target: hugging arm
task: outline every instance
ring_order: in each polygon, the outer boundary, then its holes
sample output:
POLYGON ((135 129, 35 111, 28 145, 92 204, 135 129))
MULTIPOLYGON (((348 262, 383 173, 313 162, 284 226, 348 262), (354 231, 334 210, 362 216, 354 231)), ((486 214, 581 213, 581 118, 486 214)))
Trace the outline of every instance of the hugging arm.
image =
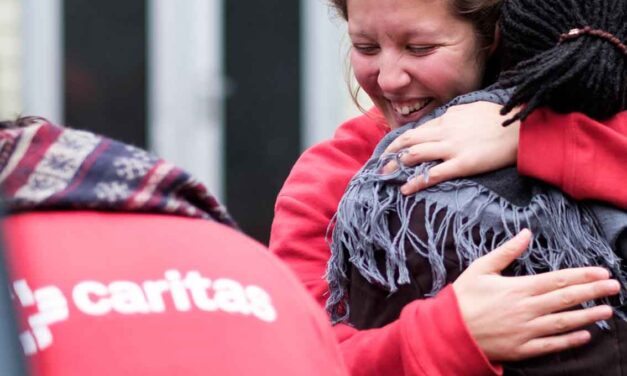
POLYGON ((478 102, 450 108, 444 115, 413 130, 407 132, 388 147, 387 152, 396 152, 407 149, 402 158, 403 163, 410 165, 433 160, 444 160, 441 164, 431 169, 428 182, 421 177, 410 181, 402 188, 403 193, 409 194, 446 180, 480 174, 516 164, 521 174, 536 178, 556 186, 566 193, 578 199, 594 199, 604 201, 622 208, 627 208, 627 184, 608 184, 608 182, 623 180, 627 173, 627 113, 623 111, 612 118, 599 122, 579 113, 561 114, 545 109, 536 110, 521 124, 517 122, 507 127, 500 126, 509 116, 500 114, 501 105, 485 102, 478 102))
POLYGON ((531 114, 521 127, 518 157, 518 168, 521 174, 530 176, 557 186, 576 199, 594 199, 607 202, 623 209, 627 209, 627 185, 623 183, 627 176, 627 111, 621 112, 613 117, 602 122, 595 121, 580 113, 558 114, 546 109, 541 109, 531 114))

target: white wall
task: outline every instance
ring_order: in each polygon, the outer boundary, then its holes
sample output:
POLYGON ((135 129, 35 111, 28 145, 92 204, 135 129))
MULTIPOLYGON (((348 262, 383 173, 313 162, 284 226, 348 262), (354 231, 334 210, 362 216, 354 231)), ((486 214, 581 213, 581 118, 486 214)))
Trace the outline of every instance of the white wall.
POLYGON ((13 118, 21 111, 21 84, 20 80, 21 74, 21 45, 20 20, 21 8, 19 0, 0 0, 0 119, 7 119, 13 118))
MULTIPOLYGON (((303 37, 302 50, 303 71, 302 82, 302 146, 306 147, 331 137, 334 131, 343 121, 360 114, 350 96, 347 83, 349 61, 348 57, 350 42, 347 34, 345 21, 330 8, 325 0, 301 0, 302 18, 302 33, 303 37)), ((370 103, 367 98, 360 96, 360 103, 367 109, 370 103)))
POLYGON ((223 174, 223 91, 224 84, 222 64, 222 0, 150 0, 148 4, 149 22, 149 64, 149 111, 149 147, 160 156, 184 168, 208 186, 215 195, 222 199, 224 187, 223 174))
POLYGON ((63 70, 62 0, 21 0, 21 21, 22 45, 21 62, 22 66, 21 81, 22 114, 42 116, 58 124, 64 124, 63 103, 63 85, 64 81, 63 70))

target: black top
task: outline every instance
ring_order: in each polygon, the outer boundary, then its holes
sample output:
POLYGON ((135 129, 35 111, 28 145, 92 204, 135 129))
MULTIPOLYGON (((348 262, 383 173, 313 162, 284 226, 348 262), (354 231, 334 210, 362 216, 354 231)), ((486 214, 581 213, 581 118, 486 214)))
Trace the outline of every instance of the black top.
MULTIPOLYGON (((505 375, 594 375, 627 376, 627 322, 617 318, 607 321, 612 330, 602 330, 596 324, 585 328, 592 333, 592 342, 579 348, 525 361, 504 364, 505 375)), ((431 291, 432 281, 431 267, 428 260, 414 252, 407 252, 407 265, 410 272, 410 284, 398 285, 398 290, 392 294, 385 288, 371 284, 365 280, 356 268, 351 265, 348 299, 350 310, 350 323, 360 330, 381 327, 397 319, 403 307, 415 299, 426 298, 431 291)), ((478 176, 472 179, 490 189, 515 205, 526 205, 532 197, 531 188, 535 181, 519 176, 515 168, 508 168, 499 171, 478 176)), ((452 282, 464 271, 460 268, 453 236, 449 232, 445 242, 444 262, 447 273, 447 284, 452 282)), ((420 237, 426 237, 425 227, 421 219, 425 217, 425 206, 420 202, 414 209, 410 217, 418 219, 410 222, 411 231, 420 237)), ((615 250, 624 253, 627 249, 627 232, 623 232, 615 250)), ((397 233, 400 226, 398 216, 390 216, 391 234, 397 233)), ((380 270, 384 271, 385 259, 384 251, 377 251, 376 258, 380 270)), ((512 270, 505 270, 504 275, 513 275, 512 270)), ((441 222, 444 214, 435 217, 441 222)), ((411 249, 407 243, 407 249, 411 249)))

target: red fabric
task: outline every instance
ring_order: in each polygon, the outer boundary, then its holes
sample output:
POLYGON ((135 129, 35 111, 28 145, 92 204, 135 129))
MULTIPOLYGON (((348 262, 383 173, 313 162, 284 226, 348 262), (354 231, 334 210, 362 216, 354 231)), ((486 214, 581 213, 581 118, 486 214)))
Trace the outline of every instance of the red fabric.
MULTIPOLYGON (((295 271, 312 295, 323 305, 326 299, 327 285, 323 277, 330 251, 325 239, 327 228, 349 181, 370 156, 376 145, 388 130, 381 121, 378 113, 373 112, 352 120, 339 127, 333 139, 322 143, 306 151, 298 160, 277 199, 269 249, 282 259, 295 271)), ((335 325, 336 334, 340 341, 343 354, 351 375, 473 375, 498 374, 499 370, 492 367, 473 340, 464 325, 452 289, 448 288, 434 299, 413 302, 405 308, 399 320, 380 329, 358 331, 345 325, 335 325)))
POLYGON ((23 336, 31 335, 37 345, 28 357, 33 373, 40 375, 273 375, 347 375, 333 332, 324 314, 285 266, 260 245, 231 229, 211 221, 162 215, 79 212, 46 212, 13 216, 6 220, 5 229, 13 274, 16 303, 21 307, 23 336), (187 279, 193 271, 210 281, 199 288, 187 279))
POLYGON ((605 201, 627 210, 627 112, 623 111, 609 120, 602 123, 593 120, 580 113, 574 113, 565 115, 553 113, 545 108, 534 112, 521 126, 518 160, 518 168, 521 174, 530 176, 545 181, 558 187, 576 199, 595 199, 605 201))

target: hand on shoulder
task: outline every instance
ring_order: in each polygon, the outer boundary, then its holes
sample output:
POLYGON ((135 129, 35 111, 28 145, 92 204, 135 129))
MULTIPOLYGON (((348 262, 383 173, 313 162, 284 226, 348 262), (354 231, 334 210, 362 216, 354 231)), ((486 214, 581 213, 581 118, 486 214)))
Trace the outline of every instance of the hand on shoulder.
MULTIPOLYGON (((516 164, 518 148, 520 121, 516 122, 506 127, 501 126, 503 122, 511 116, 499 114, 502 106, 489 102, 475 102, 475 103, 453 106, 443 115, 401 135, 385 151, 390 153, 403 152, 401 160, 405 165, 410 166, 429 161, 442 160, 442 163, 430 169, 428 182, 421 176, 407 182, 400 190, 405 194, 411 194, 420 190, 447 180, 480 174, 516 164)), ((397 167, 389 164, 385 171, 392 171, 397 167)))

